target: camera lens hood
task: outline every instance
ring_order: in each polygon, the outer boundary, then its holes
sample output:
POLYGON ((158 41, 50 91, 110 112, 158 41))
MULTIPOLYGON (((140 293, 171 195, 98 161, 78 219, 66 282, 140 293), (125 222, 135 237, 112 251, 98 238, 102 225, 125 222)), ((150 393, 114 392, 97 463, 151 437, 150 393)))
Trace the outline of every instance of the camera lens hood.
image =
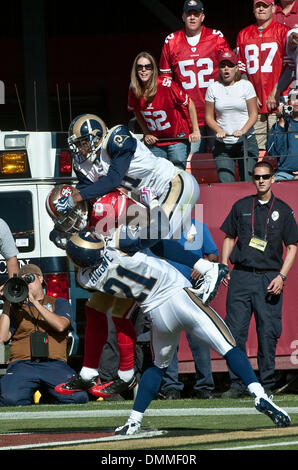
POLYGON ((4 285, 3 290, 3 297, 7 300, 12 303, 22 303, 28 296, 28 286, 26 282, 21 278, 17 277, 15 274, 12 278, 8 279, 4 285))

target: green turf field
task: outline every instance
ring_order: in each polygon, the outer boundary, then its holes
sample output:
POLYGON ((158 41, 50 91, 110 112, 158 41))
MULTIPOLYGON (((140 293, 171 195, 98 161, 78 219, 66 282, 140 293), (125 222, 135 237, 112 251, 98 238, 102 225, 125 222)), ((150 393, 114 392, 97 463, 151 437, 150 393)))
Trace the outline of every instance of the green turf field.
MULTIPOLYGON (((240 450, 298 450, 298 395, 279 395, 274 398, 274 402, 288 412, 291 418, 291 426, 287 428, 275 428, 272 422, 268 417, 257 412, 254 408, 253 400, 249 397, 240 399, 224 399, 218 398, 210 400, 188 399, 170 401, 166 400, 155 400, 146 412, 143 424, 144 431, 164 431, 164 433, 137 439, 126 438, 122 440, 110 440, 59 446, 55 444, 51 449, 121 450, 138 449, 165 450, 215 450, 219 449, 240 450)), ((133 402, 128 400, 119 402, 91 402, 85 405, 66 406, 60 405, 34 405, 27 407, 12 407, 0 409, 0 437, 6 433, 61 433, 61 437, 71 432, 113 431, 118 426, 125 422, 133 402)))

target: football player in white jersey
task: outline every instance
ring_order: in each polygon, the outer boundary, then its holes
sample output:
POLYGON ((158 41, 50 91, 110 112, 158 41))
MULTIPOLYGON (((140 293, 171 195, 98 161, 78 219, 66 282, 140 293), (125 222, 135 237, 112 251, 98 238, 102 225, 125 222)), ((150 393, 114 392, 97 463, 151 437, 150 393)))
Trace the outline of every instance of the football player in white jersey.
MULTIPOLYGON (((228 367, 242 379, 255 401, 256 409, 270 417, 277 427, 286 427, 291 423, 287 413, 272 402, 257 379, 247 357, 236 345, 235 341, 225 323, 214 310, 202 303, 191 291, 191 283, 172 266, 165 261, 154 256, 150 251, 150 247, 156 244, 156 240, 150 240, 150 233, 156 229, 158 218, 166 225, 167 217, 154 200, 151 204, 152 214, 150 226, 135 231, 125 225, 118 228, 111 239, 105 239, 94 232, 80 232, 71 237, 66 246, 66 252, 71 261, 78 266, 78 281, 83 287, 109 293, 121 298, 134 298, 142 309, 150 315, 152 324, 151 332, 154 362, 142 375, 137 394, 129 419, 126 423, 115 430, 115 434, 130 435, 139 431, 145 411, 158 392, 165 371, 171 360, 179 341, 180 333, 184 330, 192 333, 199 341, 203 341, 226 359, 228 367)), ((162 240, 161 244, 168 245, 168 240, 162 240)), ((192 255, 190 251, 188 255, 190 261, 192 255)))
POLYGON ((61 198, 55 207, 61 212, 68 212, 80 201, 99 197, 121 187, 130 192, 132 196, 145 201, 148 191, 158 199, 169 219, 171 229, 168 238, 179 231, 177 238, 181 236, 181 227, 188 229, 191 212, 199 198, 199 185, 193 176, 189 173, 176 167, 168 160, 154 156, 146 146, 132 134, 126 126, 118 125, 108 130, 104 122, 97 116, 89 114, 85 114, 74 119, 69 128, 69 145, 74 158, 74 169, 79 181, 76 194, 61 198))
MULTIPOLYGON (((85 114, 74 119, 69 128, 69 144, 74 160, 74 167, 78 180, 77 191, 68 196, 62 197, 56 202, 56 209, 62 213, 66 213, 72 210, 74 206, 83 200, 92 200, 119 188, 129 191, 133 198, 140 199, 146 206, 154 197, 161 206, 168 218, 170 229, 165 238, 175 238, 180 239, 182 229, 188 234, 188 240, 191 241, 193 225, 191 223, 191 213, 199 197, 199 186, 192 174, 177 168, 168 160, 154 156, 147 147, 130 132, 127 127, 122 125, 116 126, 108 131, 104 122, 97 115, 85 114)), ((211 291, 222 279, 219 265, 202 259, 197 266, 198 272, 204 276, 212 279, 211 291)), ((208 295, 204 295, 203 301, 207 303, 208 295)))

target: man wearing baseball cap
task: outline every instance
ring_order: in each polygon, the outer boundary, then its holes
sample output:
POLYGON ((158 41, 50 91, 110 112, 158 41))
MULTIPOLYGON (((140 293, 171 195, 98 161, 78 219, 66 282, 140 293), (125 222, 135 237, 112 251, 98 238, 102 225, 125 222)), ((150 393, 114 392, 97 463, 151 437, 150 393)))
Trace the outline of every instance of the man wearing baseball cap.
POLYGON ((238 65, 238 60, 236 55, 231 51, 224 51, 226 52, 222 52, 219 56, 219 64, 221 65, 222 62, 228 62, 234 65, 234 66, 238 65))
POLYGON ((276 121, 276 114, 279 101, 279 96, 291 79, 291 70, 283 65, 287 64, 291 61, 287 56, 285 51, 287 34, 289 28, 285 25, 276 22, 273 18, 275 7, 273 0, 253 0, 253 11, 256 19, 256 23, 245 28, 238 33, 237 40, 238 55, 240 71, 247 74, 248 79, 252 82, 257 95, 258 109, 258 119, 255 125, 255 130, 260 151, 265 150, 268 131, 276 121))
POLYGON ((199 0, 186 0, 184 4, 183 11, 186 13, 188 13, 193 10, 194 11, 202 12, 204 11, 204 7, 202 2, 199 0))
POLYGON ((0 382, 0 406, 7 406, 30 405, 34 400, 34 395, 37 390, 41 393, 42 398, 47 397, 52 402, 63 404, 70 403, 86 403, 88 399, 87 392, 83 391, 72 395, 61 395, 55 392, 55 386, 75 374, 74 370, 67 365, 67 339, 71 326, 71 319, 72 315, 70 303, 65 298, 54 298, 44 293, 43 286, 43 275, 41 269, 36 264, 28 264, 21 267, 18 274, 27 283, 28 291, 28 296, 24 301, 16 303, 4 299, 3 311, 0 317, 0 341, 6 343, 10 341, 10 358, 6 373, 0 382))
POLYGON ((24 275, 31 274, 36 274, 34 275, 42 276, 42 272, 39 266, 38 266, 34 264, 24 264, 19 270, 19 277, 23 277, 24 275))
MULTIPOLYGON (((205 10, 204 5, 201 0, 186 0, 183 4, 183 10, 182 17, 184 24, 184 28, 171 34, 166 37, 163 47, 160 60, 160 71, 162 75, 170 76, 179 85, 186 90, 188 95, 195 104, 200 132, 203 137, 210 136, 210 131, 205 123, 205 95, 208 85, 218 78, 218 56, 221 51, 232 50, 221 32, 212 28, 208 28, 203 25, 205 18, 205 10)), ((199 152, 203 153, 207 151, 207 147, 212 148, 213 140, 209 137, 202 140, 191 145, 191 153, 199 152)))
POLYGON ((256 5, 257 4, 262 3, 266 5, 274 5, 274 0, 254 0, 254 4, 256 5))

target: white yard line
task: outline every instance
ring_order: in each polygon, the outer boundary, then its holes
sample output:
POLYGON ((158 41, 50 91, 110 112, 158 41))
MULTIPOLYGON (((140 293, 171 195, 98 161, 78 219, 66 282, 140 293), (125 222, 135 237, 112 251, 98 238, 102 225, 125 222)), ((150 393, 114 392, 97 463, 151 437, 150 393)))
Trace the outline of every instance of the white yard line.
POLYGON ((256 449, 258 448, 263 449, 271 447, 290 446, 298 444, 298 441, 286 441, 282 442, 278 442, 265 444, 257 444, 231 447, 213 448, 209 450, 241 450, 252 449, 256 449))
MULTIPOLYGON (((127 416, 130 414, 130 409, 121 409, 117 410, 62 410, 52 411, 20 412, 0 412, 0 420, 23 420, 69 418, 87 418, 127 416)), ((228 408, 200 408, 158 409, 150 409, 146 410, 145 416, 149 416, 153 417, 158 416, 209 416, 216 415, 220 416, 227 415, 243 415, 260 414, 253 406, 249 408, 238 407, 228 408)), ((298 407, 289 407, 284 409, 290 414, 298 413, 298 407)))

